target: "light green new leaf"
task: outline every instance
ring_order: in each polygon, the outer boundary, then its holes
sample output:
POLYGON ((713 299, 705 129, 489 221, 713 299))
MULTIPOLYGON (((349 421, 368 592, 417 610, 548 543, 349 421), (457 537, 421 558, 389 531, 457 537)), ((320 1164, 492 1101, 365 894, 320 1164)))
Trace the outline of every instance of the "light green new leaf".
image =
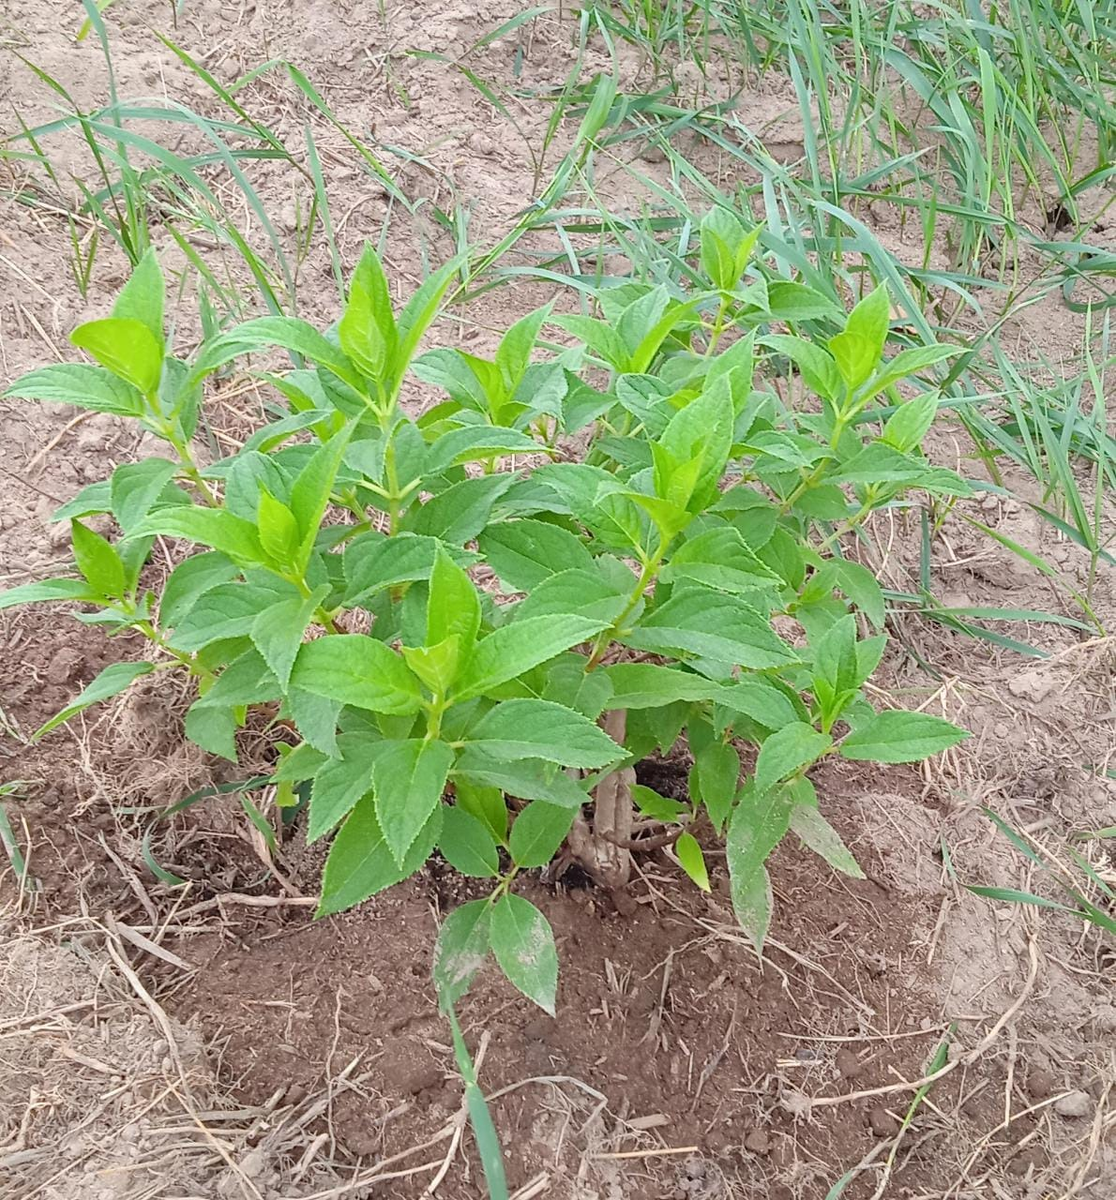
POLYGON ((555 1010, 558 964, 553 933, 543 914, 528 901, 509 892, 493 905, 490 922, 490 940, 497 962, 513 985, 553 1017, 555 1010))
POLYGON ((918 761, 954 746, 971 735, 967 732, 940 718, 927 714, 895 710, 888 710, 878 714, 844 739, 839 746, 840 754, 847 759, 872 761, 886 763, 901 763, 918 761))
POLYGON ((117 662, 105 667, 82 692, 63 709, 44 724, 32 735, 32 740, 37 740, 93 704, 113 697, 123 692, 136 680, 154 670, 154 665, 147 662, 117 662))
POLYGON ((757 759, 754 778, 754 785, 757 792, 767 791, 780 781, 818 760, 833 745, 831 737, 802 722, 797 722, 772 734, 763 742, 757 759))
POLYGON ((572 615, 527 618, 499 628, 477 643, 472 657, 458 681, 457 701, 483 694, 541 664, 576 645, 587 640, 606 626, 606 622, 572 615))
POLYGON ((112 317, 137 321, 145 325, 161 348, 164 338, 165 283, 154 247, 149 247, 134 268, 128 280, 117 296, 112 309, 112 317))
POLYGON ((708 872, 701 846, 691 834, 683 832, 675 844, 675 851, 682 866, 689 877, 702 891, 711 892, 708 872))
POLYGON ((454 563, 444 549, 439 548, 430 577, 427 610, 426 647, 434 647, 453 636, 457 637, 460 657, 465 660, 471 652, 481 623, 481 610, 480 599, 476 588, 466 572, 454 563))
POLYGON ((444 1009, 450 1008, 466 993, 473 979, 486 960, 490 949, 490 929, 491 905, 487 898, 463 903, 448 914, 439 931, 434 952, 433 979, 438 992, 440 1006, 444 1009))
POLYGON ((146 396, 152 395, 158 388, 162 370, 163 352, 161 336, 157 338, 143 322, 129 318, 112 317, 79 325, 69 337, 74 346, 85 350, 99 363, 119 378, 132 385, 146 396))
POLYGON ((373 782, 377 819, 389 848, 398 863, 402 865, 411 846, 433 811, 438 807, 455 754, 447 743, 435 740, 408 739, 384 743, 378 751, 373 768, 373 782))
POLYGON ((577 810, 540 801, 534 801, 522 810, 513 823, 509 841, 509 849, 514 863, 521 868, 544 867, 551 861, 565 839, 577 814, 577 810))
POLYGON ((272 496, 266 488, 260 487, 257 519, 259 540, 264 551, 280 569, 290 570, 298 567, 299 546, 300 540, 297 522, 289 507, 281 501, 272 496))
POLYGON ((886 285, 881 285, 860 301, 849 314, 844 332, 829 340, 829 346, 847 383, 853 388, 857 387, 869 377, 880 361, 888 335, 890 312, 890 298, 886 285))
POLYGON ((117 551, 107 540, 75 519, 71 521, 72 544, 75 560, 79 570, 94 591, 100 595, 115 598, 123 597, 125 589, 125 575, 124 566, 117 551))
POLYGON ((348 301, 338 327, 338 336, 342 348, 363 374, 373 380, 382 381, 393 364, 397 350, 397 331, 386 278, 372 244, 367 242, 361 259, 351 280, 348 301))
POLYGON ((586 768, 602 767, 623 757, 626 752, 593 721, 567 707, 550 701, 531 699, 511 699, 497 704, 470 729, 466 737, 467 745, 475 752, 488 755, 497 760, 514 762, 524 758, 540 759, 564 766, 586 768))
POLYGON ((296 523, 300 541, 297 555, 294 561, 300 571, 304 571, 328 504, 335 479, 351 436, 352 424, 346 426, 315 451, 292 485, 290 499, 290 508, 296 523))
POLYGON ((320 638, 301 646, 289 679, 292 687, 345 704, 371 711, 391 715, 411 715, 419 710, 421 695, 418 681, 399 655, 382 643, 368 636, 356 634, 338 634, 320 638))

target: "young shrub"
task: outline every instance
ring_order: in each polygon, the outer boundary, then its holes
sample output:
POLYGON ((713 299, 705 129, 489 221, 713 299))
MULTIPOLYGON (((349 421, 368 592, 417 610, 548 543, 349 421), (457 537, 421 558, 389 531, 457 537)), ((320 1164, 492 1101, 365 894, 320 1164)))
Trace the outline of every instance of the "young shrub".
POLYGON ((71 520, 76 575, 8 591, 0 605, 49 600, 93 607, 80 618, 145 636, 152 660, 111 665, 40 733, 155 670, 186 670, 198 681, 186 733, 207 751, 233 760, 248 707, 264 705, 301 735, 274 770, 284 797, 308 790, 307 838, 330 839, 319 914, 339 913, 416 872, 436 850, 461 873, 491 881, 491 894, 449 913, 439 938, 434 974, 445 1005, 453 1006, 490 953, 514 985, 547 1011, 554 1011, 558 963, 553 937, 544 916, 513 889, 519 873, 562 859, 578 861, 601 885, 622 891, 637 853, 668 844, 696 886, 709 888, 699 828, 724 836, 735 912, 759 948, 772 916, 765 860, 789 829, 836 868, 856 876, 860 868, 824 816, 807 772, 826 755, 891 763, 918 760, 955 744, 964 732, 930 715, 872 708, 861 691, 883 654, 884 595, 868 570, 837 555, 840 535, 911 489, 952 496, 968 490, 957 474, 929 465, 918 448, 937 411, 933 388, 901 402, 894 386, 953 353, 940 345, 884 357, 890 304, 883 288, 864 297, 825 344, 771 327, 829 313, 829 305, 800 284, 746 277, 759 234, 719 209, 702 226, 704 289, 683 297, 664 285, 624 284, 598 294, 599 317, 533 313, 508 330, 491 362, 450 347, 425 353, 412 366, 448 396, 414 420, 398 406, 400 388, 455 266, 433 275, 397 313, 379 261, 369 247, 354 273, 344 314, 325 334, 294 318, 262 317, 207 341, 189 361, 174 357, 163 339, 163 282, 153 254, 142 259, 108 319, 79 327, 72 340, 97 362, 34 370, 7 393, 128 415, 167 443, 168 455, 118 467, 110 480, 87 487, 58 514, 71 520), (237 453, 203 469, 190 453, 206 378, 232 360, 278 346, 300 364, 274 379, 287 412, 255 432, 237 453), (655 750, 667 753, 683 735, 694 758, 688 803, 636 785, 633 764, 655 750), (156 536, 185 540, 199 549, 171 572, 159 596, 141 588, 140 573, 156 536), (792 364, 809 395, 791 406, 755 370, 773 355, 792 364), (546 325, 576 339, 555 358, 533 358, 546 325), (742 783, 739 742, 759 748, 754 773, 742 783), (110 514, 119 534, 110 542, 85 521, 110 514), (481 564, 495 587, 479 589, 471 569, 481 564), (574 462, 562 448, 586 446, 574 462))

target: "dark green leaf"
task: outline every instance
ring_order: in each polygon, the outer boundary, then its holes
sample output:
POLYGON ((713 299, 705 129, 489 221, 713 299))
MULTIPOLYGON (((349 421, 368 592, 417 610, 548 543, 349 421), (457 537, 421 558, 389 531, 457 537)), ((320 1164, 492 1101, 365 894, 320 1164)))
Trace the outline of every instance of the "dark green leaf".
POLYGON ((553 858, 565 839, 577 814, 577 810, 536 800, 527 805, 516 818, 512 826, 509 842, 509 849, 513 860, 519 868, 545 867, 553 858))
POLYGON ((541 664, 573 646, 585 641, 605 627, 606 622, 572 615, 556 615, 515 621, 493 632, 479 642, 459 681, 458 701, 483 694, 541 664))
POLYGON ((467 736, 467 744, 474 752, 485 754, 497 760, 514 762, 524 758, 535 758, 565 766, 587 768, 602 767, 623 757, 625 752, 595 722, 568 708, 554 702, 532 699, 512 699, 497 704, 471 728, 467 736))
POLYGON ((305 644, 300 648, 290 679, 293 687, 359 708, 392 715, 408 715, 418 711, 421 696, 418 680, 406 666, 401 657, 381 642, 367 636, 338 634, 327 636, 305 644))
POLYGON ((72 404, 86 409, 130 417, 137 417, 143 414, 142 399, 137 389, 116 377, 105 369, 84 364, 56 364, 24 374, 3 392, 6 397, 21 398, 72 404))
POLYGON ((932 715, 898 710, 886 710, 860 726, 840 743, 839 750, 843 757, 854 760, 863 760, 887 763, 899 763, 919 761, 953 746, 970 736, 968 732, 932 715))
POLYGON ((797 722, 781 729, 766 738, 760 749, 755 768, 754 784, 757 792, 766 791, 782 780, 817 761, 833 743, 831 737, 802 722, 797 722))
POLYGON ((377 818, 390 850, 398 863, 404 863, 408 851, 433 811, 438 807, 455 752, 445 743, 435 740, 408 739, 383 743, 377 754, 373 770, 373 781, 377 818))
POLYGON ((410 848, 402 865, 398 864, 390 851, 377 822, 372 796, 366 796, 356 806, 335 838, 323 873, 322 894, 317 913, 319 917, 345 910, 412 875, 425 863, 433 848, 440 830, 441 806, 436 807, 410 848))
POLYGON ((499 873, 499 859, 496 842, 489 827, 458 805, 446 807, 443 812, 442 827, 438 847, 443 856, 455 869, 468 876, 475 877, 496 877, 499 873))
POLYGON ((783 665, 797 660, 793 650, 778 638, 765 618, 733 597, 700 589, 689 589, 675 594, 641 621, 623 640, 628 646, 665 654, 686 653, 756 669, 783 665))

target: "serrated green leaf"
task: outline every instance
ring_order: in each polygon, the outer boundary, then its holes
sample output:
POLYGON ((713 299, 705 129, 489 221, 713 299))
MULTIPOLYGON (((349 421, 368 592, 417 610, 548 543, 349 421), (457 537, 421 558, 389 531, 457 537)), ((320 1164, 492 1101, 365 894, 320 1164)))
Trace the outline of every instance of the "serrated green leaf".
POLYGON ((378 756, 387 743, 370 741, 361 734, 343 734, 336 739, 340 757, 327 759, 313 778, 308 814, 307 841, 313 843, 331 831, 373 787, 373 769, 378 756))
POLYGON ((772 905, 772 893, 764 862, 788 830, 794 799, 786 787, 777 787, 760 794, 750 787, 735 809, 726 840, 726 856, 730 874, 730 888, 734 910, 741 925, 760 953, 770 924, 772 905))
POLYGON ((283 591, 253 584, 239 583, 226 583, 213 585, 196 597, 179 619, 170 640, 175 649, 189 653, 198 651, 211 644, 222 640, 249 636, 258 614, 282 599, 291 597, 293 589, 283 591))
POLYGON ((348 909, 415 873, 427 861, 440 831, 441 805, 436 808, 414 841, 402 864, 398 864, 390 851, 377 822, 372 796, 366 796, 355 807, 333 841, 323 874, 321 899, 316 914, 321 917, 348 909))
POLYGON ((402 864, 410 847, 433 811, 438 807, 455 754, 446 743, 436 740, 407 739, 383 743, 377 754, 373 768, 373 783, 377 819, 389 848, 398 863, 402 864))
POLYGON ((839 751, 843 757, 854 760, 899 763, 919 761, 953 746, 970 736, 969 732, 933 715, 895 710, 888 710, 878 714, 851 733, 839 744, 839 751))
POLYGON ((328 587, 323 586, 307 597, 284 600, 260 612, 254 621, 248 634, 285 693, 289 683, 292 669, 304 635, 317 607, 328 592, 328 587))
POLYGON ((735 746, 718 740, 714 741, 694 752, 694 764, 690 776, 690 793, 704 805, 716 830, 721 830, 729 816, 739 786, 740 758, 735 746))
POLYGON ((136 680, 154 670, 154 665, 147 662, 117 662, 105 667, 78 696, 40 727, 32 736, 32 740, 36 741, 93 704, 116 696, 123 692, 136 680))
POLYGON ((755 768, 754 785, 757 792, 766 791, 789 776, 817 761, 833 743, 831 737, 802 722, 796 722, 781 729, 766 738, 760 749, 755 768))
POLYGON ((755 669, 784 665, 797 660, 794 651, 778 638, 765 618, 733 597, 695 588, 675 593, 666 603, 659 606, 621 639, 630 647, 666 654, 689 654, 755 669))
POLYGON ((290 678, 291 686, 354 707, 390 715, 411 715, 419 710, 421 695, 418 681, 399 655, 380 642, 368 636, 356 634, 334 634, 304 644, 299 651, 290 678))
POLYGON ((125 575, 123 563, 114 547, 104 538, 74 518, 71 522, 72 544, 75 560, 79 570, 95 593, 116 599, 123 596, 125 589, 125 575))
POLYGON ((236 516, 227 510, 184 506, 164 509, 151 514, 130 532, 135 536, 149 535, 179 537, 207 546, 223 553, 240 565, 254 566, 264 563, 265 557, 256 528, 252 522, 236 516))
POLYGON ((499 873, 499 857, 492 831, 483 823, 459 805, 445 807, 443 812, 442 827, 438 847, 444 858, 457 870, 470 877, 496 877, 499 873))
POLYGON ((940 401, 935 393, 927 392, 908 400, 899 406, 885 424, 880 439, 904 453, 917 449, 931 426, 937 413, 940 401))
POLYGON ((804 719, 806 715, 805 709, 799 710, 791 699, 772 682, 761 677, 754 676, 743 678, 737 683, 721 687, 716 694, 716 701, 733 712, 742 714, 765 729, 777 730, 804 719))
POLYGON ((606 626, 607 622, 571 615, 556 615, 515 621, 496 630, 478 642, 471 659, 459 679, 457 701, 483 694, 541 664, 576 645, 587 640, 606 626))
POLYGON ((0 592, 0 610, 24 604, 70 600, 75 601, 95 602, 98 598, 84 580, 64 579, 54 579, 25 584, 0 592))
POLYGON ((536 800, 528 804, 519 814, 512 825, 509 843, 509 849, 514 863, 521 868, 544 867, 551 861, 565 839, 577 814, 577 810, 536 800))
POLYGON ((72 404, 85 409, 130 417, 139 417, 144 413, 142 399, 136 388, 120 379, 105 369, 84 364, 56 364, 26 373, 9 386, 2 394, 6 397, 72 404))
POLYGON ((854 605, 864 613, 875 628, 879 629, 883 627, 886 617, 886 604, 882 589, 874 574, 860 563, 842 559, 833 561, 837 568, 837 585, 854 605))
POLYGON ((490 922, 490 942, 498 964, 516 988, 551 1015, 555 1012, 558 962, 553 933, 543 914, 528 901, 511 892, 500 898, 492 908, 490 922))
POLYGON ((632 710, 657 707, 677 701, 695 702, 714 699, 720 695, 721 686, 701 676, 675 668, 649 663, 619 663, 599 669, 611 682, 613 689, 609 707, 632 710))
POLYGON ((484 964, 490 951, 490 930, 491 904, 487 898, 464 903, 450 912, 439 930, 434 953, 433 977, 439 996, 439 1003, 444 1008, 452 1007, 467 991, 477 973, 484 964))
POLYGON ((436 538, 400 533, 389 538, 378 535, 375 540, 364 540, 369 534, 355 540, 345 551, 344 564, 347 583, 345 602, 347 606, 362 605, 379 592, 403 583, 429 580, 441 544, 436 538))
POLYGON ((176 465, 170 461, 159 457, 154 457, 135 464, 124 464, 114 471, 110 486, 111 511, 123 531, 129 532, 148 514, 177 470, 176 465))
POLYGON ((409 528, 414 533, 439 538, 452 545, 461 546, 478 536, 488 523, 494 506, 499 499, 515 482, 513 474, 483 476, 462 480, 436 495, 420 507, 416 507, 408 518, 409 528))
POLYGON ((573 614, 590 619, 610 623, 622 613, 628 602, 628 596, 619 590, 595 567, 590 570, 575 569, 559 572, 541 581, 516 608, 516 620, 573 614))
POLYGON ((442 435, 432 444, 427 465, 428 473, 437 474, 465 463, 489 460, 509 455, 537 453, 543 448, 538 442, 517 430, 484 424, 459 428, 442 435))
POLYGON ((499 761, 517 761, 524 758, 540 759, 565 766, 585 768, 602 767, 623 757, 625 752, 595 722, 568 708, 550 701, 531 699, 511 699, 497 704, 468 731, 467 744, 474 753, 487 755, 499 761))
POLYGON ((454 783, 456 806, 473 816, 489 830, 498 843, 503 844, 506 840, 508 816, 506 800, 501 788, 474 784, 457 775, 454 783))
POLYGON ((591 799, 582 787, 556 766, 537 760, 526 759, 514 762, 500 762, 483 753, 473 751, 467 746, 458 756, 453 773, 455 780, 462 780, 472 785, 497 789, 512 796, 527 800, 537 799, 561 806, 576 809, 591 799))
POLYGON ((690 812, 690 807, 672 798, 663 796, 652 789, 643 785, 636 784, 631 787, 631 798, 639 812, 650 819, 672 823, 690 812))
POLYGON ((209 753, 235 763, 237 759, 237 754, 235 737, 238 725, 234 708, 203 704, 199 700, 186 711, 184 723, 185 734, 193 742, 209 753))

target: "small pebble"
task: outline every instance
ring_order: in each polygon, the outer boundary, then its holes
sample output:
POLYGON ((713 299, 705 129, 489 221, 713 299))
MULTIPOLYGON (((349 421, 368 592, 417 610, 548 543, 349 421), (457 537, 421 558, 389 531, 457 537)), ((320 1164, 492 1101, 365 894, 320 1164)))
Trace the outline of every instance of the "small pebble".
POLYGON ((1093 1099, 1085 1091, 1075 1090, 1064 1095, 1054 1102, 1053 1107, 1056 1113, 1070 1119, 1083 1119, 1092 1115, 1094 1107, 1093 1099))
POLYGON ((837 1052, 835 1059, 835 1065, 841 1077, 845 1079, 853 1078, 859 1074, 861 1067, 855 1051, 847 1047, 842 1047, 837 1052))
POLYGON ((1050 1071, 1041 1067, 1036 1067, 1029 1071, 1026 1077, 1026 1089, 1030 1098, 1036 1101, 1045 1099, 1053 1094, 1057 1086, 1055 1079, 1050 1071))
POLYGON ((476 131, 468 138, 468 145, 471 150, 478 154, 489 156, 493 155, 495 151, 495 147, 494 143, 490 137, 482 132, 476 131))
POLYGON ((881 1105, 877 1105, 870 1110, 868 1116, 868 1123, 871 1130, 876 1137, 893 1137, 899 1130, 899 1122, 881 1105))
POLYGON ((753 1129, 745 1136, 744 1143, 745 1149, 757 1155, 767 1155, 771 1149, 771 1140, 769 1135, 764 1129, 753 1129))

